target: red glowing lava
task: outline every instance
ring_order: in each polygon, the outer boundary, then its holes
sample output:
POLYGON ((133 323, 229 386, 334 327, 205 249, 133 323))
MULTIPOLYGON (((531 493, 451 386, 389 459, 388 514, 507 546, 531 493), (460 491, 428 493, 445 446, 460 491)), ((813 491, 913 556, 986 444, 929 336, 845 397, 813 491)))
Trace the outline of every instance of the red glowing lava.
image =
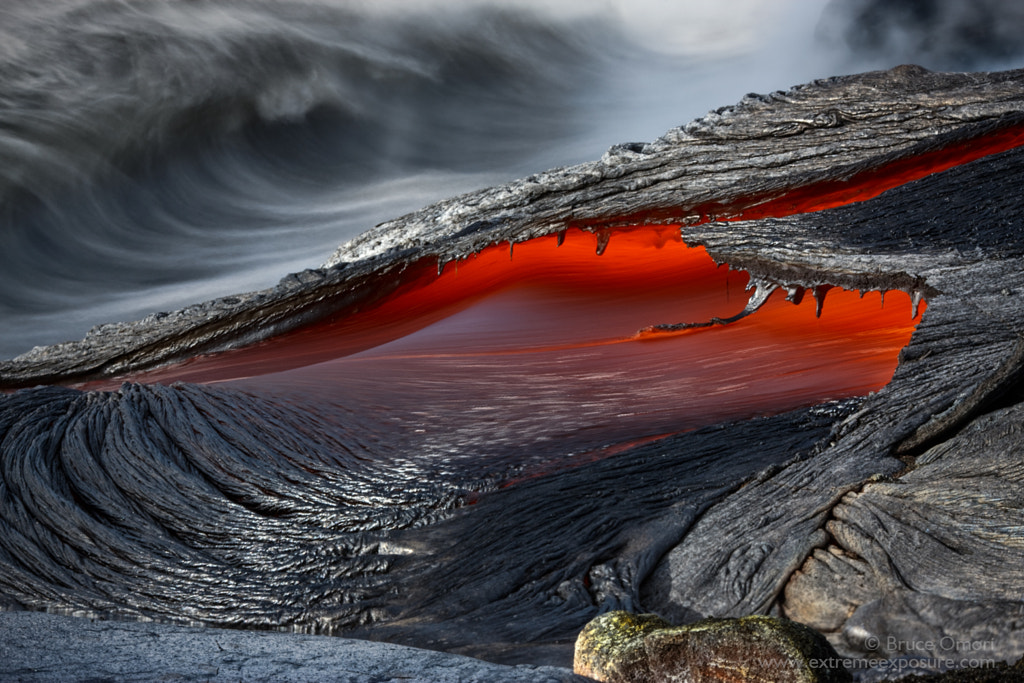
MULTIPOLYGON (((684 245, 675 226, 658 226, 618 232, 602 255, 596 254, 598 236, 579 230, 568 231, 561 246, 554 234, 510 246, 493 246, 463 261, 448 263, 440 276, 424 271, 372 308, 307 327, 240 350, 205 356, 139 376, 138 380, 214 382, 278 373, 348 356, 399 355, 403 356, 480 353, 516 354, 632 342, 640 329, 660 323, 697 322, 737 314, 747 302, 747 275, 718 266, 703 249, 684 245)), ((866 332, 896 324, 907 336, 914 327, 909 296, 901 291, 888 294, 884 320, 876 315, 878 292, 862 301, 858 294, 833 288, 828 300, 829 314, 811 325, 815 330, 850 325, 866 332)), ((785 294, 777 293, 744 327, 767 331, 808 325, 816 312, 813 300, 797 306, 782 300, 785 294)))
POLYGON ((910 297, 903 292, 859 294, 833 288, 820 318, 811 296, 796 306, 777 291, 758 312, 732 324, 651 339, 636 335, 639 329, 656 324, 706 320, 737 314, 748 302, 748 275, 717 265, 703 249, 686 247, 674 225, 619 232, 599 256, 597 235, 570 229, 559 246, 556 235, 487 249, 463 261, 448 264, 440 276, 422 273, 376 306, 244 349, 198 359, 137 378, 146 381, 222 381, 241 388, 344 405, 355 414, 386 413, 395 430, 408 432, 421 450, 449 441, 455 433, 462 447, 485 449, 568 440, 583 449, 790 409, 879 390, 890 380, 900 351, 915 328, 910 297))

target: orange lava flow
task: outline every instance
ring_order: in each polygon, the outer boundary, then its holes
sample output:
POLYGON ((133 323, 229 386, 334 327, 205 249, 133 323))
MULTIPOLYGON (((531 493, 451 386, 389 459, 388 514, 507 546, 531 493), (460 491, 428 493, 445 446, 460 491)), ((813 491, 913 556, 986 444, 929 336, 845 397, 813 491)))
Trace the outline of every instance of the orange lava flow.
MULTIPOLYGON (((680 288, 690 288, 694 295, 711 285, 701 283, 718 268, 703 249, 688 249, 682 244, 678 226, 655 226, 621 233, 603 256, 596 255, 596 237, 591 233, 574 229, 560 247, 554 234, 511 246, 507 243, 488 248, 462 261, 448 263, 439 276, 434 264, 415 264, 403 274, 404 283, 397 291, 367 309, 320 322, 241 349, 194 358, 187 362, 134 376, 132 380, 150 382, 214 382, 278 372, 366 351, 413 333, 452 316, 486 298, 513 287, 525 292, 533 286, 559 291, 566 304, 554 318, 574 322, 574 327, 551 325, 551 320, 527 320, 526 310, 511 311, 507 329, 484 325, 469 333, 488 348, 527 349, 540 346, 591 342, 598 338, 606 341, 630 336, 680 298, 680 288), (613 328, 593 328, 602 316, 596 311, 572 310, 573 299, 586 300, 599 307, 604 296, 611 303, 627 299, 638 313, 654 306, 647 315, 639 314, 613 328)), ((732 274, 730 295, 741 309, 747 297, 742 288, 747 276, 732 274)), ((124 379, 91 383, 88 388, 114 388, 124 379)), ((693 314, 709 317, 722 312, 706 306, 693 314)))
POLYGON ((748 275, 716 265, 704 249, 685 246, 675 225, 619 232, 598 256, 596 235, 571 229, 560 246, 555 236, 488 248, 464 261, 448 264, 440 276, 423 273, 376 306, 244 349, 204 358, 136 378, 143 381, 226 381, 232 386, 341 404, 355 412, 385 410, 396 427, 427 440, 444 432, 486 449, 502 443, 540 443, 569 436, 583 448, 594 448, 723 421, 773 413, 878 390, 888 382, 916 324, 909 295, 899 291, 864 295, 832 288, 818 318, 812 296, 795 306, 777 291, 759 311, 734 323, 657 337, 641 338, 637 330, 655 324, 704 321, 738 314, 748 301, 748 275))

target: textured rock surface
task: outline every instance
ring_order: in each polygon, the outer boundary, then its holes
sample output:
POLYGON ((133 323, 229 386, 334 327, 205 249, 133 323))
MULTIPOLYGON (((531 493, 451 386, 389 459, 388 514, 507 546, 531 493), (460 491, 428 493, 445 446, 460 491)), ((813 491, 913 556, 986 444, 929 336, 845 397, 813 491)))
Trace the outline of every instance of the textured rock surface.
POLYGON ((1022 500, 1014 485, 1024 444, 1019 426, 1022 318, 1018 298, 1024 284, 1021 268, 1021 211, 1012 187, 1021 180, 1020 151, 1013 151, 918 181, 861 204, 804 216, 759 221, 748 244, 737 243, 736 225, 704 242, 731 263, 742 263, 744 251, 770 270, 776 267, 851 270, 849 263, 866 257, 878 264, 900 252, 899 266, 939 290, 909 346, 904 350, 893 382, 842 423, 820 455, 744 490, 711 511, 685 541, 670 552, 648 587, 650 605, 661 599, 688 613, 726 615, 776 609, 835 635, 836 646, 867 654, 867 639, 906 641, 909 633, 927 634, 925 639, 983 640, 994 643, 1002 659, 1016 659, 1022 650, 1020 586, 1024 584, 1021 546, 1012 530, 1022 525, 1022 500), (810 235, 835 247, 823 251, 797 235, 810 235), (770 234, 779 246, 752 247, 770 234), (716 535, 726 531, 731 541, 726 547, 716 535))
POLYGON ((1020 200, 1024 155, 1020 148, 935 174, 855 205, 787 218, 701 222, 818 182, 841 182, 871 169, 1020 125, 1024 118, 1024 73, 948 75, 905 68, 831 80, 741 102, 647 144, 615 147, 601 160, 443 202, 381 226, 342 248, 323 269, 290 276, 273 290, 231 297, 133 323, 102 326, 80 342, 39 349, 0 365, 0 388, 114 375, 249 342, 382 295, 408 264, 445 262, 499 242, 515 242, 580 224, 601 231, 623 223, 679 221, 684 239, 763 282, 791 288, 827 284, 918 292, 928 297, 928 308, 889 386, 857 404, 705 429, 502 490, 454 513, 459 485, 420 485, 420 477, 367 479, 376 507, 351 503, 346 483, 308 477, 338 456, 321 427, 338 416, 209 388, 128 386, 116 393, 81 393, 44 387, 0 398, 4 539, 0 565, 4 604, 265 625, 310 623, 495 658, 533 658, 542 646, 554 658, 565 657, 573 633, 600 610, 620 608, 659 612, 674 622, 760 613, 789 615, 824 631, 843 654, 900 658, 917 642, 986 643, 986 657, 1015 661, 1024 649, 1021 462, 1021 377, 1024 354, 1024 217, 1020 200), (183 516, 149 485, 172 481, 173 495, 205 504, 183 516), (108 499, 92 500, 67 483, 117 479, 108 499), (361 521, 360 533, 342 538, 324 519, 324 509, 361 521), (333 574, 331 554, 368 556, 350 577, 333 574), (290 462, 288 476, 265 477, 261 468, 281 455, 290 462), (143 507, 146 526, 122 525, 143 507), (120 463, 111 477, 94 463, 120 463), (161 456, 139 465, 140 451, 161 456))
POLYGON ((671 628, 671 624, 654 614, 636 614, 620 611, 614 611, 598 616, 584 627, 575 643, 573 669, 577 673, 605 683, 651 680, 651 675, 645 643, 647 636, 658 631, 671 628))
POLYGON ((574 671, 606 683, 653 683, 665 681, 682 681, 697 683, 728 680, 752 683, 810 683, 851 680, 836 652, 822 635, 805 626, 789 620, 763 616, 753 616, 736 619, 706 619, 687 626, 674 627, 655 615, 635 615, 623 612, 612 612, 597 617, 584 628, 576 643, 574 671))
POLYGON ((327 683, 583 683, 587 680, 565 669, 526 666, 510 667, 491 664, 470 658, 381 643, 279 633, 179 627, 169 625, 100 621, 37 613, 11 612, 0 614, 0 681, 48 682, 123 681, 203 681, 216 682, 265 681, 327 683))

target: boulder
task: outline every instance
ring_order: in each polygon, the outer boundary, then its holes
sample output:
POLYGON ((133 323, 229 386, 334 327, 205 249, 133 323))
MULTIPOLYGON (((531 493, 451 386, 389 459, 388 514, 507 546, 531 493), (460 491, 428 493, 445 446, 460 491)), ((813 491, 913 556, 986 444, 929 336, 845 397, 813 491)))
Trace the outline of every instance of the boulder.
POLYGON ((787 619, 756 615, 734 619, 705 619, 692 624, 675 627, 654 614, 637 615, 617 610, 597 617, 584 628, 576 643, 574 671, 605 683, 653 683, 677 681, 689 683, 728 681, 739 683, 818 683, 848 681, 852 678, 843 665, 843 661, 824 637, 810 628, 787 619))

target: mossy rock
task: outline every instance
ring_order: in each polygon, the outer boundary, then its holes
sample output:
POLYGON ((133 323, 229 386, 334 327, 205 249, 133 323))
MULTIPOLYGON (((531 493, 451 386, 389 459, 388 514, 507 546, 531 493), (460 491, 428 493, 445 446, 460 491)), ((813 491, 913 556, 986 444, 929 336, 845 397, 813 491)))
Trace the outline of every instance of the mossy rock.
POLYGON ((651 633, 673 629, 670 623, 653 614, 634 614, 622 611, 614 611, 598 616, 586 625, 577 638, 574 656, 574 672, 603 682, 649 681, 649 670, 644 638, 651 633))
POLYGON ((738 683, 814 683, 848 681, 852 678, 843 667, 839 656, 822 635, 803 625, 789 620, 763 616, 752 616, 736 619, 710 619, 675 628, 654 614, 637 615, 624 612, 612 612, 597 617, 584 628, 577 639, 574 663, 575 672, 605 683, 660 683, 666 681, 707 682, 734 681, 738 683))

